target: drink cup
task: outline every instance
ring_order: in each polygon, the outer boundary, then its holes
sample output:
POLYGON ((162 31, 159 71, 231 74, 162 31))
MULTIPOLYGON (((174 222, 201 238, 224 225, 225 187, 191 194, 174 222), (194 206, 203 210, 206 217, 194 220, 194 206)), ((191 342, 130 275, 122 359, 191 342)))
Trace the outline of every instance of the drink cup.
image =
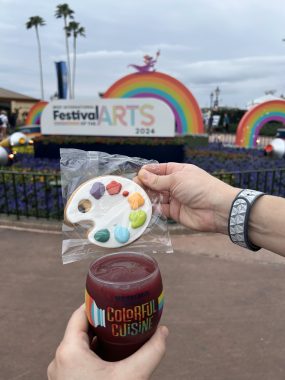
POLYGON ((124 359, 136 351, 154 334, 160 319, 162 312, 164 300, 161 275, 156 260, 147 255, 129 252, 122 252, 103 256, 92 263, 87 276, 85 298, 87 316, 92 329, 97 337, 97 354, 103 359, 109 361, 116 361, 124 359))

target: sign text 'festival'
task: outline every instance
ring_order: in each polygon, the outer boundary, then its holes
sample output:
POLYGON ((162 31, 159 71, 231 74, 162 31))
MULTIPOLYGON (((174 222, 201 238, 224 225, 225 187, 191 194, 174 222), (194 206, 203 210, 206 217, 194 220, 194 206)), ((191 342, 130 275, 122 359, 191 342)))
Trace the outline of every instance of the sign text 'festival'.
POLYGON ((69 100, 59 100, 49 103, 44 109, 41 118, 41 130, 43 135, 78 135, 101 136, 146 136, 171 137, 175 135, 175 120, 173 112, 164 102, 151 98, 126 98, 116 99, 102 99, 87 101, 69 100))

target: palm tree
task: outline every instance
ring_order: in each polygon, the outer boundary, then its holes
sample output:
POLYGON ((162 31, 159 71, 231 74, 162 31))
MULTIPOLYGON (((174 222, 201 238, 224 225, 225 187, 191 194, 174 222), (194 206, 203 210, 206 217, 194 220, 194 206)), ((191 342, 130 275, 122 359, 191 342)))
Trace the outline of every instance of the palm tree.
POLYGON ((68 68, 68 80, 69 94, 69 98, 72 98, 71 77, 70 57, 69 52, 68 36, 67 27, 67 19, 73 19, 74 10, 70 9, 68 4, 64 3, 65 4, 61 4, 57 5, 55 13, 55 17, 58 18, 63 18, 64 20, 64 26, 66 45, 67 62, 68 68))
POLYGON ((38 54, 40 70, 40 76, 41 94, 41 98, 43 101, 44 97, 44 93, 43 76, 42 63, 41 50, 41 46, 40 42, 39 33, 38 27, 46 25, 45 21, 42 17, 38 16, 32 16, 26 23, 26 28, 29 29, 35 27, 37 40, 38 48, 38 54))
POLYGON ((80 25, 79 23, 75 21, 71 21, 66 28, 67 33, 68 37, 73 36, 73 57, 72 84, 72 96, 74 99, 75 95, 75 82, 76 64, 76 45, 77 37, 80 36, 85 37, 85 28, 81 26, 80 25))

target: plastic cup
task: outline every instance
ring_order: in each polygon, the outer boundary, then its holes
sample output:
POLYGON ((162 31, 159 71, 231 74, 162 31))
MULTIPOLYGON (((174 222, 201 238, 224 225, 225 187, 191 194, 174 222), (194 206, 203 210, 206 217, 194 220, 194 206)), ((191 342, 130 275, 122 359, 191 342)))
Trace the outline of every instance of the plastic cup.
POLYGON ((164 301, 162 281, 158 265, 155 259, 147 255, 129 252, 122 252, 107 255, 98 259, 91 264, 87 276, 85 298, 87 316, 92 329, 97 337, 97 354, 103 359, 109 361, 116 361, 121 360, 129 356, 140 348, 154 333, 161 317, 164 301))

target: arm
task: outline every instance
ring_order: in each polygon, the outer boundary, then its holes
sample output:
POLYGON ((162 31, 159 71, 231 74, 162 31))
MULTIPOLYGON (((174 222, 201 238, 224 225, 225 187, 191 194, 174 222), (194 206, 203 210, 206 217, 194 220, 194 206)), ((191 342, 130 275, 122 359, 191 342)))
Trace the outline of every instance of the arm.
MULTIPOLYGON (((257 246, 261 247, 281 255, 285 257, 285 198, 266 195, 259 198, 253 206, 251 210, 249 221, 249 237, 251 242, 257 246)), ((223 202, 218 203, 216 206, 218 222, 217 225, 217 231, 226 235, 228 234, 228 221, 231 205, 235 197, 240 190, 238 188, 237 191, 227 191, 223 202)))
MULTIPOLYGON (((170 163, 144 167, 137 176, 142 184, 151 189, 163 193, 163 198, 162 211, 167 216, 194 230, 208 232, 216 232, 228 234, 228 222, 231 206, 234 199, 241 189, 235 188, 215 178, 203 170, 193 165, 187 164, 170 163)), ((256 201, 252 208, 249 221, 249 239, 256 245, 265 248, 281 255, 285 256, 285 199, 266 195, 256 201)))
POLYGON ((260 198, 253 207, 249 221, 249 235, 252 242, 256 245, 265 248, 281 255, 285 257, 285 199, 283 198, 266 195, 260 198))

